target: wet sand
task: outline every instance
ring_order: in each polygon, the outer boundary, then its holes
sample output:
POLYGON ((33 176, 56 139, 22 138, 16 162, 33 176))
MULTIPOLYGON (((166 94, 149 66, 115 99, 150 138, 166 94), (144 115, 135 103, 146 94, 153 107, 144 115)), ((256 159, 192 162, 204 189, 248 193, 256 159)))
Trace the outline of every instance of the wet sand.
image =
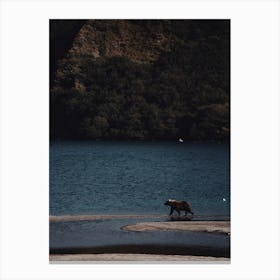
POLYGON ((122 261, 131 262, 174 262, 178 263, 179 262, 213 262, 230 263, 230 258, 217 257, 201 256, 179 255, 167 255, 145 254, 120 254, 114 253, 116 254, 64 254, 50 255, 50 263, 63 262, 98 262, 102 261, 106 262, 110 261, 111 262, 118 262, 122 261))
POLYGON ((180 221, 176 221, 174 222, 150 222, 140 223, 129 225, 122 227, 123 230, 132 231, 137 231, 141 232, 146 231, 162 231, 166 230, 181 231, 208 232, 209 233, 230 234, 230 221, 184 221, 186 222, 180 221))
POLYGON ((159 219, 168 218, 168 216, 166 215, 72 215, 74 216, 69 215, 65 215, 63 216, 50 216, 49 219, 50 222, 67 222, 84 221, 88 221, 107 220, 111 220, 130 219, 159 219))

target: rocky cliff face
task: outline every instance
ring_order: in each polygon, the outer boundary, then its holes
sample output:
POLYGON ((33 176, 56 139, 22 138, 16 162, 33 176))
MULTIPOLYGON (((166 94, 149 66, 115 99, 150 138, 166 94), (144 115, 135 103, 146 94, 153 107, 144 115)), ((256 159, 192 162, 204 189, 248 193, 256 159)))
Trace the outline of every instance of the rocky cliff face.
POLYGON ((138 63, 148 63, 157 60, 162 51, 170 51, 172 47, 172 34, 166 33, 160 25, 150 28, 146 25, 138 24, 138 21, 129 20, 107 21, 89 20, 80 30, 75 39, 72 47, 68 53, 72 56, 88 56, 96 59, 102 57, 127 57, 132 61, 138 63))

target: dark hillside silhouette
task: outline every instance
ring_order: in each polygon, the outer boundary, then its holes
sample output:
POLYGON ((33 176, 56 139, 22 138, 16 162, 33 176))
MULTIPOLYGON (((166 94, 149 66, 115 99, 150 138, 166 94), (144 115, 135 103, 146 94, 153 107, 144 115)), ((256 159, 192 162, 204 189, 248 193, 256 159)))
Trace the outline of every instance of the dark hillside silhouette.
POLYGON ((103 139, 172 140, 180 137, 186 140, 224 142, 229 141, 230 125, 230 20, 92 20, 86 21, 70 20, 50 20, 50 27, 50 117, 50 127, 51 139, 103 139))

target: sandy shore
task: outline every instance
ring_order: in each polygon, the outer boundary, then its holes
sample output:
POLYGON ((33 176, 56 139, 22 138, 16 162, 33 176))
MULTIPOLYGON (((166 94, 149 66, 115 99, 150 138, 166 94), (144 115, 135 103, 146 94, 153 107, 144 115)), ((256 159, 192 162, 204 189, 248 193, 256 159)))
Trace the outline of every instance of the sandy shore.
POLYGON ((230 221, 189 221, 185 222, 179 221, 181 222, 148 222, 140 223, 129 225, 122 227, 123 230, 132 231, 141 231, 139 232, 148 231, 162 231, 166 230, 181 231, 205 232, 211 233, 230 234, 230 221))
POLYGON ((75 215, 73 216, 69 215, 66 215, 62 216, 50 216, 49 219, 50 222, 65 222, 84 221, 88 221, 105 220, 109 220, 128 219, 163 219, 163 218, 167 219, 169 217, 166 215, 75 215))
POLYGON ((176 263, 181 262, 211 262, 227 262, 225 263, 231 262, 229 258, 218 257, 199 256, 169 255, 143 254, 63 254, 59 255, 50 255, 50 259, 49 259, 51 263, 62 262, 93 262, 98 261, 98 262, 102 261, 106 262, 110 261, 115 262, 121 261, 142 262, 152 262, 150 261, 159 262, 171 262, 175 261, 176 263))

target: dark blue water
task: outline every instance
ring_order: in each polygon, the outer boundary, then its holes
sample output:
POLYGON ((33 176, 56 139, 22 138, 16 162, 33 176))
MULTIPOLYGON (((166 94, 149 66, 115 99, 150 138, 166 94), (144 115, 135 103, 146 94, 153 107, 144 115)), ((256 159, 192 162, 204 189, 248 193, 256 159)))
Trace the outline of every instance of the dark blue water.
POLYGON ((168 214, 168 209, 162 204, 169 198, 181 200, 187 200, 191 203, 193 212, 200 217, 218 216, 229 217, 230 213, 229 144, 202 144, 171 142, 153 142, 149 143, 133 142, 52 142, 50 148, 50 215, 108 214, 168 214))

